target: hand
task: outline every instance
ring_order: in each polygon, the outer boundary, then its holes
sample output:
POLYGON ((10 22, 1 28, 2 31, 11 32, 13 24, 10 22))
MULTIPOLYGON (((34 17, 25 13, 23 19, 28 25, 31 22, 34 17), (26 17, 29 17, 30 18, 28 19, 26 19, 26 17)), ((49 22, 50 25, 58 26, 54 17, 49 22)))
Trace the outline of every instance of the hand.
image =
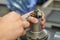
MULTIPOLYGON (((23 16, 22 16, 19 14, 15 12, 11 12, 1 18, 0 21, 0 40, 14 40, 19 37, 24 35, 24 28, 30 27, 28 26, 30 25, 29 22, 24 19, 23 16)), ((33 17, 29 17, 28 20, 33 23, 37 23, 39 21, 37 19, 33 17)), ((44 16, 42 16, 43 21, 42 22, 43 26, 41 27, 44 27, 44 16)))
POLYGON ((23 18, 22 17, 21 15, 15 12, 11 12, 7 14, 1 18, 0 19, 0 40, 14 40, 23 35, 24 35, 24 28, 30 27, 29 26, 29 22, 27 21, 23 18))
POLYGON ((42 13, 42 29, 46 28, 45 27, 45 16, 43 12, 42 13))
MULTIPOLYGON (((33 23, 37 23, 39 21, 37 19, 31 16, 28 18, 28 21, 33 23)), ((45 16, 43 12, 42 13, 42 29, 46 28, 45 27, 45 16)), ((31 12, 26 14, 21 17, 24 17, 28 15, 31 15, 29 14, 34 12, 33 11, 31 12)))

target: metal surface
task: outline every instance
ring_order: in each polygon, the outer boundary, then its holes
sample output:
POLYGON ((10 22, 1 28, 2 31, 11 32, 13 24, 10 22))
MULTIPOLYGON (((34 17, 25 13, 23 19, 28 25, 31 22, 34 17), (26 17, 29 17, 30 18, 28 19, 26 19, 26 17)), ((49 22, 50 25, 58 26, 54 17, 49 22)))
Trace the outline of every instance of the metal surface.
POLYGON ((60 40, 60 32, 56 32, 54 36, 54 40, 60 40))
MULTIPOLYGON (((56 35, 60 36, 60 29, 49 28, 45 28, 45 34, 47 29, 48 35, 48 40, 59 40, 60 38, 56 36, 54 35, 56 35)), ((23 37, 23 39, 21 40, 27 40, 26 37, 27 36, 23 37)))
POLYGON ((32 24, 30 30, 28 30, 26 34, 27 40, 47 40, 48 37, 46 32, 43 30, 42 30, 41 26, 41 22, 42 12, 39 10, 33 12, 37 15, 33 16, 35 17, 40 21, 38 23, 34 24, 32 24), (39 14, 39 15, 38 16, 38 14, 39 14))
POLYGON ((60 36, 60 29, 56 28, 47 28, 45 29, 49 31, 48 32, 49 38, 48 36, 49 39, 47 40, 60 40, 60 38, 56 36, 56 35, 60 36))
POLYGON ((0 0, 0 4, 6 4, 6 0, 0 0))
POLYGON ((60 8, 60 1, 54 1, 47 7, 59 8, 60 8))
POLYGON ((56 0, 56 1, 51 1, 50 3, 48 2, 48 5, 47 4, 44 6, 44 8, 41 9, 43 10, 44 13, 45 13, 46 19, 48 17, 48 19, 50 22, 48 22, 46 21, 46 25, 45 26, 46 26, 47 30, 50 31, 48 32, 50 36, 49 36, 49 40, 60 40, 59 38, 56 37, 54 37, 56 35, 56 32, 60 32, 60 30, 57 30, 57 28, 60 29, 60 23, 59 23, 60 22, 60 15, 59 14, 60 14, 60 0, 58 1, 56 0), (51 29, 52 27, 56 27, 56 29, 51 29), (49 14, 51 14, 49 15, 49 14), (52 21, 54 21, 52 22, 52 21), (56 22, 58 22, 56 23, 56 22), (47 6, 46 6, 47 5, 47 6), (54 11, 53 10, 54 10, 54 11), (53 11, 53 12, 52 11, 53 11), (49 16, 49 17, 48 16, 49 16))
POLYGON ((48 5, 47 4, 44 4, 44 5, 47 5, 46 7, 41 8, 42 11, 44 12, 47 19, 47 16, 49 16, 49 14, 51 14, 51 16, 48 18, 50 22, 46 21, 46 24, 45 25, 46 27, 51 28, 52 26, 60 27, 60 23, 59 23, 60 21, 59 20, 60 19, 59 16, 60 16, 59 14, 59 11, 60 11, 60 1, 57 1, 57 0, 55 1, 54 0, 51 0, 51 2, 50 3, 48 2, 49 4, 48 5), (55 10, 55 12, 53 10, 55 10), (51 18, 49 19, 49 18, 51 18), (53 12, 52 11, 53 11, 53 12), (51 19, 51 20, 50 20, 51 19), (53 22, 52 22, 53 21, 53 22), (56 23, 57 22, 57 23, 56 23))
POLYGON ((36 17, 39 21, 39 22, 35 24, 31 23, 31 28, 32 32, 40 32, 42 30, 41 26, 41 22, 42 18, 41 20, 42 14, 43 13, 39 10, 35 10, 34 13, 35 16, 33 17, 36 17))
POLYGON ((48 16, 47 16, 46 20, 49 22, 60 24, 60 10, 52 10, 48 16))
POLYGON ((0 5, 0 16, 3 16, 9 12, 11 11, 5 6, 7 5, 1 4, 0 5))

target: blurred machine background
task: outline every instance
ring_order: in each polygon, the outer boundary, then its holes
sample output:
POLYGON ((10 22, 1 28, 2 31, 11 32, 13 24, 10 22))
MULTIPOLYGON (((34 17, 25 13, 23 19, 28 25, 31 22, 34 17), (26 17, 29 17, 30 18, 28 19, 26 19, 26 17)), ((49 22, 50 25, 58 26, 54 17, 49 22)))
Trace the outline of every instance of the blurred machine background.
MULTIPOLYGON (((46 26, 45 24, 46 30, 48 30, 49 36, 49 40, 60 40, 60 0, 45 0, 41 1, 43 0, 38 0, 37 7, 43 11, 45 15, 46 21, 46 26)), ((6 4, 6 0, 0 0, 0 16, 2 16, 11 11, 11 10, 8 9, 5 4, 6 4), (4 12, 3 13, 3 11, 4 11, 4 12)))

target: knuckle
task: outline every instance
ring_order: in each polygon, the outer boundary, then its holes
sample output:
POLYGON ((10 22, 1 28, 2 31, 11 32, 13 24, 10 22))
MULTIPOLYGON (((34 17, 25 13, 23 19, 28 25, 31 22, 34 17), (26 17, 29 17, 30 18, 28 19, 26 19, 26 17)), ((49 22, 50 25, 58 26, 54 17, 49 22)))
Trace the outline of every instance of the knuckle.
POLYGON ((24 22, 23 23, 25 28, 28 27, 29 27, 30 23, 26 21, 24 22))

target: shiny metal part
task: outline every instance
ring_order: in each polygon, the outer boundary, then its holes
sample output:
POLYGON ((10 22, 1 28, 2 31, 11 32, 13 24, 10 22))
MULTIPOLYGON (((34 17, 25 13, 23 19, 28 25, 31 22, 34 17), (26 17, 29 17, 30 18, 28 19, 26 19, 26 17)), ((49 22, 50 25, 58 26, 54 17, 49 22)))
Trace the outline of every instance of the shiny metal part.
POLYGON ((48 37, 46 32, 41 28, 41 24, 42 12, 38 9, 39 10, 35 10, 34 13, 34 17, 36 17, 39 21, 39 22, 35 24, 31 23, 31 27, 29 31, 28 30, 26 34, 27 40, 47 40, 48 37))
MULTIPOLYGON (((35 24, 31 23, 31 29, 29 29, 33 31, 31 32, 40 32, 42 30, 41 25, 41 21, 42 13, 39 9, 35 9, 37 10, 34 10, 34 17, 36 17, 39 21, 39 22, 35 24)), ((31 14, 31 16, 32 16, 32 15, 31 14)))

